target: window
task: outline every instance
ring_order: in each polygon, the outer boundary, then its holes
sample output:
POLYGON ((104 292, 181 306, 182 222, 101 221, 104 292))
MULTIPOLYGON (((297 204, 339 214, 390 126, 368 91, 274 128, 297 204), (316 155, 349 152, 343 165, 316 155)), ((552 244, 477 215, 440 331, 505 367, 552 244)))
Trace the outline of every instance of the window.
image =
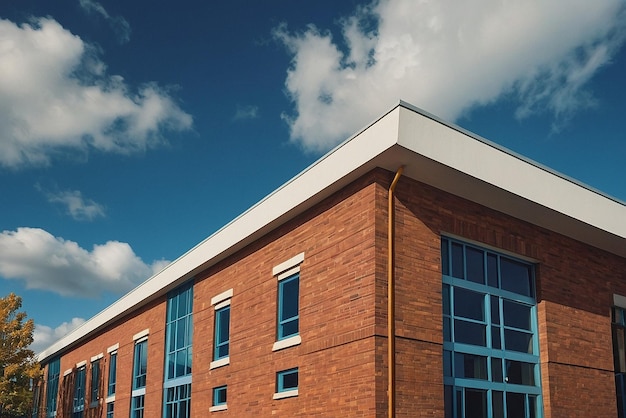
POLYGON ((52 417, 56 415, 57 398, 58 392, 60 373, 60 358, 55 358, 48 364, 47 379, 46 406, 46 417, 52 417))
POLYGON ((534 270, 532 264, 489 250, 447 238, 442 238, 443 308, 444 349, 443 353, 445 417, 453 418, 485 417, 520 418, 539 418, 543 415, 539 368, 534 270))
POLYGON ((117 360, 117 350, 109 353, 109 371, 108 376, 107 397, 115 396, 116 390, 117 360))
POLYGON ((111 403, 107 403, 106 414, 106 418, 114 418, 114 402, 109 402, 111 403))
POLYGON ((74 386, 73 411, 72 418, 82 418, 84 409, 85 399, 85 392, 86 370, 84 364, 78 368, 75 379, 74 386))
POLYGON ((218 360, 229 356, 229 336, 230 314, 230 306, 226 306, 215 311, 215 335, 214 360, 218 360))
POLYGON ((166 350, 167 356, 165 376, 165 380, 171 380, 191 375, 192 371, 192 347, 193 325, 192 319, 193 305, 193 282, 183 285, 168 294, 167 313, 166 336, 166 350))
POLYGON ((101 355, 92 359, 91 366, 91 374, 90 397, 90 407, 97 406, 99 398, 100 382, 100 358, 103 356, 101 355))
POLYGON ((145 390, 147 374, 147 331, 145 331, 135 336, 135 342, 133 365, 132 395, 131 406, 131 418, 143 418, 145 395, 145 390))
POLYGON ((226 385, 222 386, 213 388, 213 399, 212 406, 209 410, 212 412, 219 411, 227 409, 227 386, 226 385))
POLYGON ((279 399, 298 395, 298 368, 294 368, 278 372, 276 376, 276 392, 274 395, 274 399, 279 399))
POLYGON ((190 417, 191 395, 191 383, 177 386, 166 388, 165 393, 164 418, 186 418, 190 417))
POLYGON ((299 272, 279 282, 278 299, 278 339, 285 339, 299 334, 299 272))
POLYGON ((230 311, 231 300, 234 292, 232 288, 217 295, 211 299, 211 303, 214 307, 215 313, 214 336, 213 351, 213 360, 210 364, 210 369, 224 366, 230 364, 230 311))
POLYGON ((626 418, 626 309, 619 307, 613 307, 612 312, 612 323, 614 366, 616 394, 617 407, 618 411, 618 418, 626 418))

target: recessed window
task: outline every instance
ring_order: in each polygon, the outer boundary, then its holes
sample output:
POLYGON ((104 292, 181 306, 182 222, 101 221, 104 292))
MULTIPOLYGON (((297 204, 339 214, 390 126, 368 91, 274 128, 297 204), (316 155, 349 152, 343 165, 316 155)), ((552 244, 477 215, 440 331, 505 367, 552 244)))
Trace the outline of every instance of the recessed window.
POLYGON ((299 334, 299 272, 279 282, 278 299, 278 339, 285 339, 299 334))
POLYGON ((84 365, 79 367, 76 374, 74 386, 73 411, 72 418, 82 418, 84 409, 85 395, 86 369, 84 365))
POLYGON ((298 368, 291 368, 293 369, 284 370, 277 373, 276 378, 276 392, 274 395, 274 399, 279 399, 298 395, 298 368))
POLYGON ((90 406, 93 407, 98 405, 100 384, 100 360, 101 356, 97 356, 96 358, 92 359, 91 366, 91 379, 90 402, 90 406))
POLYGON ((116 391, 116 387, 117 365, 117 351, 114 351, 109 354, 109 371, 108 376, 107 397, 115 396, 116 391))
POLYGON ((213 395, 212 406, 209 410, 212 412, 219 411, 227 409, 227 386, 226 385, 213 388, 213 395))
POLYGON ((226 306, 215 311, 215 334, 214 339, 215 343, 214 350, 214 360, 218 360, 229 356, 229 339, 230 317, 230 306, 226 306))

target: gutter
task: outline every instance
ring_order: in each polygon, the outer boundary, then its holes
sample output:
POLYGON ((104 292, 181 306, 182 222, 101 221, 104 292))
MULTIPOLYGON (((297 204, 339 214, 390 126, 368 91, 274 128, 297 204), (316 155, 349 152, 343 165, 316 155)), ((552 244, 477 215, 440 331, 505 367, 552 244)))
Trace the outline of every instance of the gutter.
POLYGON ((395 220, 394 205, 394 190, 402 174, 404 167, 400 166, 397 171, 388 191, 388 268, 387 272, 388 284, 388 313, 387 311, 388 322, 388 418, 395 418, 395 368, 396 364, 395 353, 395 278, 394 270, 395 268, 394 259, 395 237, 394 229, 395 220))

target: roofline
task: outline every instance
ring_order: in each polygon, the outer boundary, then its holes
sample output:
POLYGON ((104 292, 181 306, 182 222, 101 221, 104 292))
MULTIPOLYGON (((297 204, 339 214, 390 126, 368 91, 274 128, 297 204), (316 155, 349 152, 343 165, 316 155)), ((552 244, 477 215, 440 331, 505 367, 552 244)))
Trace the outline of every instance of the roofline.
POLYGON ((574 212, 550 196, 550 190, 531 190, 520 187, 515 178, 501 179, 498 172, 492 173, 483 166, 450 152, 446 144, 453 144, 486 157, 484 162, 496 169, 517 164, 517 169, 542 180, 549 180, 551 185, 563 193, 574 191, 578 198, 589 200, 591 195, 595 196, 594 202, 605 212, 626 218, 626 203, 616 199, 435 116, 401 100, 397 105, 313 163, 301 172, 211 235, 66 336, 38 354, 38 360, 43 362, 62 353, 131 312, 163 296, 170 290, 251 243, 322 200, 372 169, 380 167, 394 172, 400 164, 406 166, 404 175, 414 179, 546 228, 558 232, 589 243, 626 258, 626 227, 603 222, 596 214, 582 210, 574 212), (429 134, 438 134, 437 141, 422 138, 429 134))

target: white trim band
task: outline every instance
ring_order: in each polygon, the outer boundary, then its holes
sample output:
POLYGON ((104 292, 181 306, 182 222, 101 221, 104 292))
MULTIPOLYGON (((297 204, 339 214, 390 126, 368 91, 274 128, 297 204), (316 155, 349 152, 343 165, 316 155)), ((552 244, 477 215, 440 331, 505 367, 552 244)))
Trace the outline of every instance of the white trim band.
POLYGON ((271 275, 276 276, 300 264, 304 261, 304 252, 299 254, 274 267, 271 275))

